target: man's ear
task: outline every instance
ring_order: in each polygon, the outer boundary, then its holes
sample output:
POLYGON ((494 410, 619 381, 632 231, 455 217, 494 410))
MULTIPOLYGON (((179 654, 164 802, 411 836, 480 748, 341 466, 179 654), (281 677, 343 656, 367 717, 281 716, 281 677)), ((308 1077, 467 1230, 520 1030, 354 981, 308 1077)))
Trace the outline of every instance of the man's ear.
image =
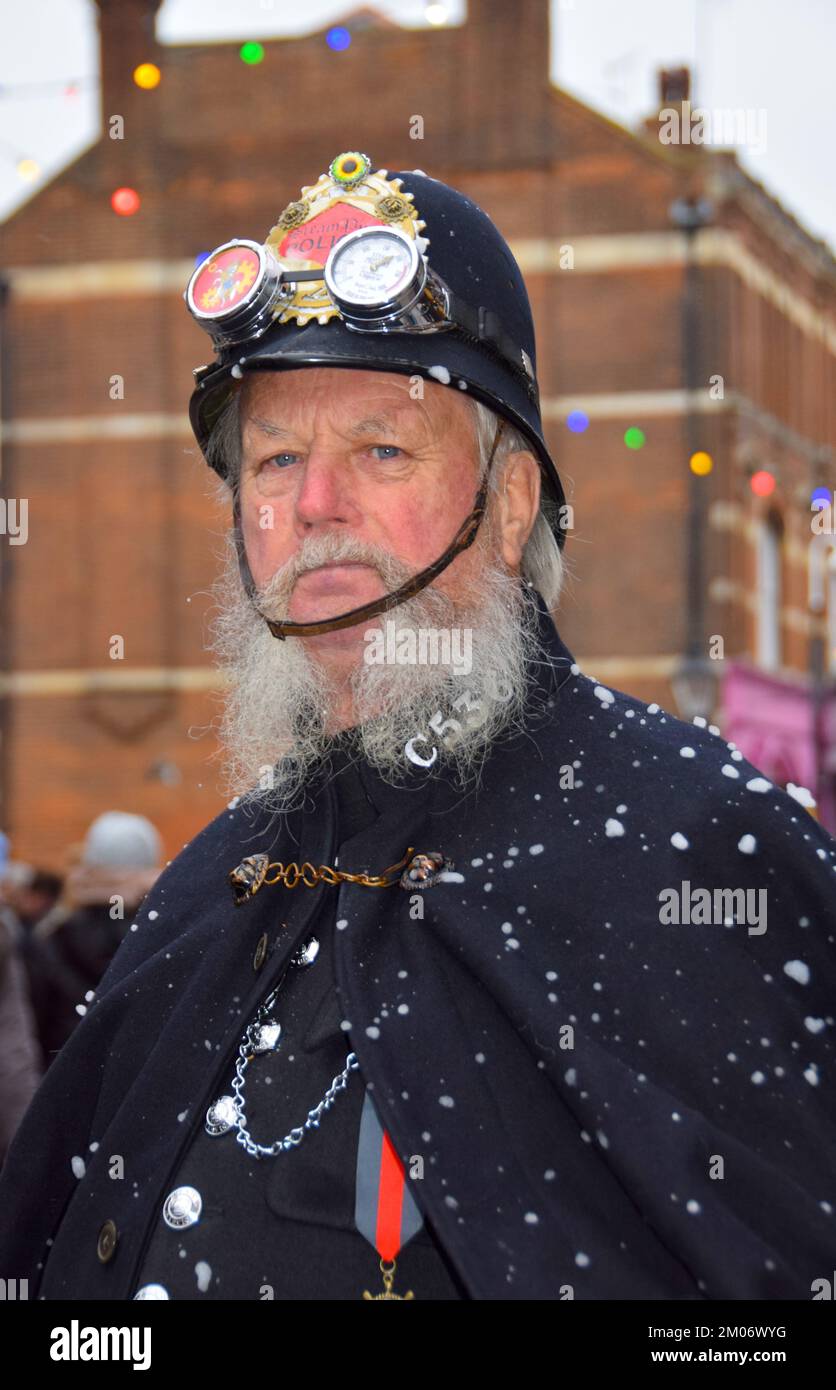
POLYGON ((539 509, 541 485, 540 467, 532 453, 527 450, 509 454, 505 459, 496 502, 496 524, 502 558, 510 570, 519 571, 524 549, 534 525, 539 509))

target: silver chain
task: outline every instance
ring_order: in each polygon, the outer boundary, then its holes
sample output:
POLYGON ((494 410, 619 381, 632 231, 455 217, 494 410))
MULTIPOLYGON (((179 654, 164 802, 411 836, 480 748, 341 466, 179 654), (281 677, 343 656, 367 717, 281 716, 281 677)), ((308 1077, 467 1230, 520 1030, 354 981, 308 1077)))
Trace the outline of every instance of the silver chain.
POLYGON ((250 1044, 246 1042, 239 1047, 239 1056, 236 1066, 236 1076, 232 1086, 236 1099, 236 1140, 254 1157, 272 1157, 299 1145, 307 1132, 319 1126, 321 1115, 332 1106, 338 1092, 345 1089, 350 1072, 359 1068, 359 1062, 353 1052, 348 1055, 345 1068, 336 1076, 318 1104, 310 1111, 303 1125, 293 1129, 282 1138, 267 1146, 256 1143, 247 1129, 243 1095, 245 1070, 254 1057, 246 1052, 250 1044))
POLYGON ((268 1017, 285 977, 286 973, 260 1006, 253 1021, 247 1026, 243 1040, 239 1046, 232 1089, 235 1096, 236 1120, 236 1140, 252 1157, 274 1157, 299 1145, 309 1130, 318 1128, 322 1114, 332 1106, 339 1092, 345 1089, 351 1071, 359 1069, 359 1063, 353 1051, 348 1055, 345 1068, 332 1081, 321 1100, 309 1112, 304 1124, 294 1128, 282 1138, 269 1145, 258 1144, 248 1131, 244 1103, 245 1072, 256 1055, 251 1035, 268 1017))

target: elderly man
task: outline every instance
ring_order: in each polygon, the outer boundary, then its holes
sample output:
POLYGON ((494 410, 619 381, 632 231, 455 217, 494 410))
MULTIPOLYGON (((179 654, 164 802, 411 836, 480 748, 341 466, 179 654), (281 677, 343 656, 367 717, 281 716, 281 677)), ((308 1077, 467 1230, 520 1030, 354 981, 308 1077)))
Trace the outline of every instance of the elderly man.
POLYGON ((219 583, 215 648, 231 679, 221 731, 233 801, 163 872, 21 1127, 1 1182, 0 1273, 28 1278, 43 1299, 809 1299, 836 1256, 836 1112, 827 1078, 832 1057, 836 845, 797 801, 771 784, 713 729, 690 726, 581 672, 553 626, 568 511, 540 423, 531 314, 519 269, 491 221, 463 195, 419 172, 392 176, 350 151, 286 208, 265 244, 228 242, 195 272, 186 298, 219 355, 198 373, 191 414, 197 438, 233 506, 228 563, 219 583))

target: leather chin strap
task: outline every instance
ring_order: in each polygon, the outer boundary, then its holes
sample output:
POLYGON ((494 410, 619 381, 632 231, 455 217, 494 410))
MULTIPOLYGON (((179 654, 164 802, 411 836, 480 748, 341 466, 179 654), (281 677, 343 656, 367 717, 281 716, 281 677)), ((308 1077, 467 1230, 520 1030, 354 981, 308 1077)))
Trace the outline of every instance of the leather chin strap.
POLYGON ((274 637, 284 641, 287 636, 312 636, 353 626, 401 604, 421 591, 461 553, 473 543, 486 508, 490 470, 498 444, 506 424, 505 419, 500 419, 493 441, 484 479, 477 493, 472 510, 459 528, 449 546, 437 560, 391 593, 333 618, 307 623, 271 620, 261 611, 256 600, 257 589, 248 564, 240 522, 240 511, 237 503, 233 514, 235 540, 240 574, 246 593, 274 637))

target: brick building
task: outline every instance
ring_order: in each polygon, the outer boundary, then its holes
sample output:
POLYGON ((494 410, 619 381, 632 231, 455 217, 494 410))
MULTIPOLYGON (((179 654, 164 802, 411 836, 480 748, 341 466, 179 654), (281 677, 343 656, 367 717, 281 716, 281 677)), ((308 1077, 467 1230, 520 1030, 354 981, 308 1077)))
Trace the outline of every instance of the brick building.
MULTIPOLYGON (((247 67, 233 44, 162 46, 154 39, 155 0, 101 0, 103 137, 2 227, 2 496, 29 499, 28 543, 1 537, 0 818, 16 856, 54 863, 100 810, 141 810, 160 826, 170 855, 222 805, 210 723, 218 711, 218 679, 203 650, 207 597, 225 524, 185 417, 193 367, 206 359, 206 342, 180 298, 197 255, 236 234, 262 240, 282 207, 343 148, 366 149, 377 167, 423 169, 458 186, 489 212, 511 243, 526 276, 537 321, 541 394, 550 442, 575 512, 567 546, 572 572, 558 616, 562 636, 596 677, 684 713, 709 713, 772 777, 819 786, 823 818, 833 825, 836 719, 828 691, 835 639, 806 603, 813 486, 836 487, 836 268, 833 257, 724 151, 660 141, 658 119, 630 134, 550 84, 548 0, 471 0, 464 26, 410 32, 361 11, 348 50, 332 53, 321 34, 264 41, 264 61, 247 67), (142 196, 136 216, 115 216, 110 194, 126 184, 142 196), (131 72, 140 61, 157 63, 163 80, 153 91, 135 87, 131 72), (713 471, 698 478, 687 462, 697 449, 713 456, 713 471), (775 480, 770 496, 754 496, 749 478, 762 470, 775 480), (566 429, 571 411, 586 413, 587 429, 566 429), (124 139, 108 138, 113 115, 124 118, 124 139), (643 448, 626 447, 627 429, 644 431, 643 448), (117 637, 124 639, 124 659, 111 659, 117 637), (125 395, 111 399, 117 375, 125 395)), ((663 105, 676 108, 687 96, 686 74, 664 77, 663 105)))

